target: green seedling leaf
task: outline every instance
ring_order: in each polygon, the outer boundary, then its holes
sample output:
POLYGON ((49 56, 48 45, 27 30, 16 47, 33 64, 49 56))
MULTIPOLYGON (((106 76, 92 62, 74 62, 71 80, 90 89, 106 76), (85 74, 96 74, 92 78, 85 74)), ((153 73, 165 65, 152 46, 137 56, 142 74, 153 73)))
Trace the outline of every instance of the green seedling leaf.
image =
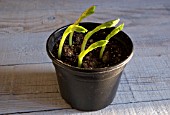
POLYGON ((83 19, 92 14, 95 12, 96 6, 92 6, 90 7, 83 12, 80 16, 75 22, 74 24, 76 24, 76 25, 80 23, 83 19))
POLYGON ((86 46, 88 40, 93 34, 102 29, 109 28, 110 28, 116 25, 120 20, 121 19, 115 19, 117 20, 112 20, 104 23, 98 26, 94 29, 93 30, 88 32, 85 36, 81 47, 81 51, 85 50, 85 46, 86 46))
POLYGON ((61 56, 63 45, 65 41, 65 40, 69 33, 74 32, 72 31, 80 32, 84 33, 87 32, 87 28, 86 30, 84 27, 76 25, 70 25, 64 32, 62 37, 60 41, 58 52, 58 57, 60 60, 61 56))
MULTIPOLYGON (((124 26, 124 23, 123 23, 117 27, 109 34, 107 36, 105 40, 109 40, 111 38, 115 35, 122 30, 123 30, 124 26)), ((102 58, 104 50, 105 50, 106 44, 104 47, 103 45, 100 51, 100 58, 102 58)))
POLYGON ((85 50, 84 50, 79 54, 78 59, 78 67, 81 67, 84 56, 91 51, 99 47, 105 46, 108 42, 108 40, 101 40, 99 41, 98 41, 92 44, 85 50))
MULTIPOLYGON (((75 22, 74 25, 78 25, 83 19, 90 15, 94 13, 95 11, 96 6, 91 6, 91 7, 85 10, 75 22)), ((69 40, 69 44, 71 47, 72 43, 72 39, 74 31, 70 33, 69 40)))

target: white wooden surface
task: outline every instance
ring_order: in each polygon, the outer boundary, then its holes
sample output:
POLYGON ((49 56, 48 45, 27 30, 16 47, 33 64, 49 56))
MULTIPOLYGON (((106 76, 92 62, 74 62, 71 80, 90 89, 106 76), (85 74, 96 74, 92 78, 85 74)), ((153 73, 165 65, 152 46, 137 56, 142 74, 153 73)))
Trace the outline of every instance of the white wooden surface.
POLYGON ((0 0, 0 114, 21 114, 25 115, 34 114, 38 115, 41 114, 57 114, 94 115, 163 115, 170 115, 170 0, 123 0, 115 1, 109 0, 105 1, 101 0, 92 1, 88 0, 81 1, 67 0, 58 1, 54 0, 43 1, 39 0, 0 0), (130 35, 134 43, 135 50, 133 59, 130 62, 125 69, 121 79, 117 94, 114 100, 107 108, 93 112, 83 112, 73 109, 62 99, 58 90, 57 80, 53 66, 46 53, 45 46, 48 36, 56 29, 64 25, 74 22, 83 10, 92 5, 97 5, 96 13, 83 21, 89 21, 102 22, 117 18, 119 17, 125 23, 125 27, 124 31, 130 35))

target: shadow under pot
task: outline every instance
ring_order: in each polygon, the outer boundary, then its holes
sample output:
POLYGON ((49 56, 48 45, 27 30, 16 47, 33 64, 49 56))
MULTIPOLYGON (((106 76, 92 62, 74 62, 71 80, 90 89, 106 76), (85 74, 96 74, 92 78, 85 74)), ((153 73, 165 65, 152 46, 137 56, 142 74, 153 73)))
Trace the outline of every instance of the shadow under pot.
MULTIPOLYGON (((133 44, 131 40, 128 35, 121 31, 112 39, 112 38, 109 40, 115 40, 121 44, 121 46, 125 55, 125 58, 121 59, 118 63, 108 66, 110 67, 90 68, 81 68, 67 64, 57 58, 55 54, 53 53, 53 49, 56 44, 61 38, 65 30, 69 25, 68 25, 58 29, 50 35, 50 36, 47 41, 46 48, 48 56, 50 57, 52 61, 55 68, 61 95, 65 101, 71 105, 71 107, 79 110, 86 111, 93 111, 102 109, 108 106, 113 100, 116 94, 118 86, 120 81, 121 75, 126 65, 130 60, 132 58, 133 52, 133 44)), ((80 23, 80 25, 84 27, 90 31, 100 24, 101 23, 84 22, 86 23, 80 23)), ((108 33, 115 28, 110 28, 108 29, 103 29, 104 33, 108 33)), ((100 35, 100 31, 96 34, 100 35)), ((112 57, 108 58, 112 60, 112 57)))

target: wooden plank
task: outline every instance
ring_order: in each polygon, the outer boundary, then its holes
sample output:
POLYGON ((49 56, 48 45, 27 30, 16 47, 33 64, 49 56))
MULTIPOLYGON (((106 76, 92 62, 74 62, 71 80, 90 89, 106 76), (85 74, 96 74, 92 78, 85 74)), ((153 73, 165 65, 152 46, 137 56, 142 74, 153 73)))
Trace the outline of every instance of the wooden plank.
POLYGON ((0 66, 0 79, 1 77, 0 83, 1 89, 3 89, 3 87, 6 89, 5 87, 6 85, 8 90, 6 92, 3 90, 0 90, 0 94, 12 94, 14 95, 22 93, 24 94, 27 93, 43 93, 47 92, 49 93, 54 92, 58 92, 58 87, 57 78, 52 64, 51 63, 49 64, 41 64, 25 65, 7 66, 0 66))
MULTIPOLYGON (((8 113, 23 112, 23 113, 31 111, 46 111, 62 109, 71 107, 65 103, 63 99, 62 99, 58 90, 58 86, 56 77, 54 69, 52 63, 48 64, 32 64, 26 65, 4 66, 0 66, 0 79, 5 79, 0 81, 0 86, 4 88, 0 88, 1 95, 0 96, 0 113, 8 113)), ((129 106, 129 104, 134 103, 138 103, 143 102, 145 106, 145 102, 151 102, 165 100, 170 101, 170 88, 169 90, 170 84, 170 79, 169 75, 170 73, 169 68, 170 68, 169 64, 165 62, 167 60, 160 60, 159 57, 152 58, 148 57, 144 58, 134 57, 130 64, 126 68, 122 76, 121 80, 116 97, 112 103, 109 107, 113 109, 112 105, 120 105, 124 104, 129 106), (151 68, 149 70, 146 68, 151 68), (159 65, 162 64, 162 67, 159 65), (137 66, 140 65, 140 67, 137 66)))
POLYGON ((3 94, 10 94, 12 91, 12 83, 13 79, 14 75, 13 77, 13 72, 12 72, 14 67, 13 66, 9 66, 1 67, 0 65, 0 95, 3 94), (10 76, 10 80, 9 78, 10 76))
MULTIPOLYGON (((169 106, 170 101, 169 100, 165 100, 163 101, 145 102, 138 103, 120 104, 111 105, 108 107, 104 109, 98 111, 90 112, 85 112, 79 111, 72 109, 63 109, 59 110, 45 111, 33 112, 30 114, 39 115, 43 114, 48 115, 63 115, 67 114, 72 115, 72 114, 89 115, 89 114, 92 115, 114 115, 112 114, 117 115, 117 114, 120 115, 151 115, 151 114, 158 115, 168 115, 170 112, 169 107, 170 109, 170 104, 169 106)), ((22 113, 22 115, 28 115, 31 113, 22 113)), ((21 115, 16 113, 16 114, 13 115, 21 115)))
POLYGON ((169 37, 170 23, 170 1, 168 0, 160 1, 162 0, 143 0, 142 2, 139 0, 123 1, 125 0, 114 1, 108 0, 104 2, 101 0, 91 1, 87 0, 74 2, 65 0, 60 1, 52 0, 45 1, 35 0, 24 1, 20 0, 10 1, 4 0, 0 0, 0 114, 57 114, 77 114, 84 115, 89 114, 100 115, 105 114, 110 115, 114 114, 123 115, 133 114, 140 115, 147 114, 162 115, 166 115, 170 114, 170 70, 170 41, 169 37), (73 109, 61 98, 54 69, 46 53, 45 44, 48 37, 54 30, 64 25, 74 22, 83 10, 92 5, 93 4, 97 5, 96 13, 83 21, 89 21, 102 22, 117 18, 121 18, 122 22, 125 22, 125 27, 124 31, 128 33, 132 38, 135 50, 133 59, 126 67, 121 79, 117 94, 113 102, 106 108, 99 111, 91 112, 82 112, 73 109))
MULTIPOLYGON (((19 11, 11 10, 13 11, 4 10, 6 11, 0 10, 0 26, 1 24, 0 32, 1 34, 10 33, 14 33, 31 32, 35 33, 36 32, 46 32, 53 31, 59 27, 63 26, 63 25, 71 23, 75 21, 79 16, 82 11, 77 11, 71 10, 67 11, 63 10, 51 10, 53 9, 47 10, 33 10, 23 11, 20 9, 19 11)), ((169 12, 167 8, 163 6, 162 9, 156 7, 151 9, 147 8, 135 9, 135 11, 130 9, 118 9, 114 11, 116 12, 111 12, 107 9, 100 11, 96 11, 96 13, 84 19, 83 21, 89 21, 102 22, 117 18, 121 18, 121 19, 127 26, 129 30, 133 29, 132 32, 137 28, 141 30, 136 32, 141 32, 141 34, 136 34, 139 35, 144 34, 148 35, 153 35, 154 32, 156 34, 160 32, 165 32, 165 35, 168 34, 166 29, 169 28, 169 12), (150 32, 146 31, 147 27, 150 32), (152 29, 156 29, 153 32, 152 29), (159 26, 160 27, 155 27, 155 26, 159 26)))
POLYGON ((30 0, 28 1, 24 0, 19 0, 11 1, 1 0, 0 9, 0 10, 4 11, 13 10, 17 11, 24 10, 22 11, 35 10, 47 10, 51 9, 60 10, 70 11, 71 10, 76 11, 83 10, 92 5, 96 5, 100 8, 97 9, 102 11, 102 10, 106 9, 110 10, 111 9, 128 9, 146 8, 156 8, 154 7, 160 8, 163 6, 164 6, 168 7, 169 3, 169 1, 167 0, 159 1, 161 0, 151 0, 148 2, 147 0, 143 0, 142 2, 139 0, 133 0, 127 1, 123 0, 117 1, 108 0, 104 2, 102 1, 104 0, 98 0, 92 1, 88 0, 80 1, 76 0, 76 1, 69 0, 65 0, 59 1, 53 0, 43 1, 43 2, 40 0, 30 0))
POLYGON ((26 65, 6 66, 0 66, 0 114, 7 113, 24 112, 42 110, 54 109, 69 108, 69 107, 61 97, 58 88, 57 78, 52 64, 48 64, 38 64, 26 65))
MULTIPOLYGON (((66 24, 68 24, 74 21, 78 15, 76 12, 71 12, 60 11, 60 12, 52 10, 46 11, 42 11, 30 11, 26 12, 20 11, 20 13, 16 12, 10 12, 6 11, 6 13, 0 11, 0 23, 0 33, 1 37, 0 39, 4 42, 0 42, 0 55, 1 59, 0 61, 0 65, 18 64, 31 63, 38 63, 51 62, 47 55, 45 47, 46 41, 48 37, 52 32, 54 30, 66 24)), ((169 38, 170 34, 168 31, 170 28, 169 24, 170 24, 169 18, 170 18, 166 9, 161 10, 161 11, 153 9, 151 13, 149 9, 145 10, 144 9, 133 12, 132 10, 123 11, 125 10, 119 10, 115 13, 105 12, 100 12, 93 16, 89 17, 89 20, 94 20, 97 22, 101 22, 112 19, 114 14, 117 17, 122 17, 124 22, 128 25, 125 27, 125 31, 131 36, 134 43, 136 56, 153 56, 157 55, 157 56, 170 54, 170 40, 169 38), (108 17, 106 19, 102 17, 108 17), (140 17, 144 17, 141 20, 140 17), (163 14, 163 16, 159 16, 163 14)))

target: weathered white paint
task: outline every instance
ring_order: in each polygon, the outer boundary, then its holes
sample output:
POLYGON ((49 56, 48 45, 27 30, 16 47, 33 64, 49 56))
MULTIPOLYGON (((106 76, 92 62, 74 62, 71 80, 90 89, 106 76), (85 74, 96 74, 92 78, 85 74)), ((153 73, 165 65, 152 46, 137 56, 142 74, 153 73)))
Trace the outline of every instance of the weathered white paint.
POLYGON ((32 114, 39 115, 43 114, 48 115, 64 114, 87 115, 149 115, 166 115, 170 114, 170 35, 170 1, 168 0, 160 1, 162 0, 131 0, 127 1, 123 0, 115 1, 108 0, 104 2, 102 0, 92 1, 87 0, 74 2, 64 0, 60 1, 52 0, 45 1, 35 0, 23 1, 19 0, 15 1, 0 0, 0 114, 25 114, 23 115, 32 114), (73 109, 61 98, 56 77, 54 68, 46 53, 45 47, 48 36, 56 29, 67 24, 74 22, 83 10, 93 4, 97 5, 96 13, 83 21, 89 21, 102 22, 117 18, 119 17, 125 23, 125 27, 124 31, 128 33, 134 42, 134 57, 126 67, 122 75, 121 81, 114 101, 107 108, 93 112, 84 112, 73 109))

